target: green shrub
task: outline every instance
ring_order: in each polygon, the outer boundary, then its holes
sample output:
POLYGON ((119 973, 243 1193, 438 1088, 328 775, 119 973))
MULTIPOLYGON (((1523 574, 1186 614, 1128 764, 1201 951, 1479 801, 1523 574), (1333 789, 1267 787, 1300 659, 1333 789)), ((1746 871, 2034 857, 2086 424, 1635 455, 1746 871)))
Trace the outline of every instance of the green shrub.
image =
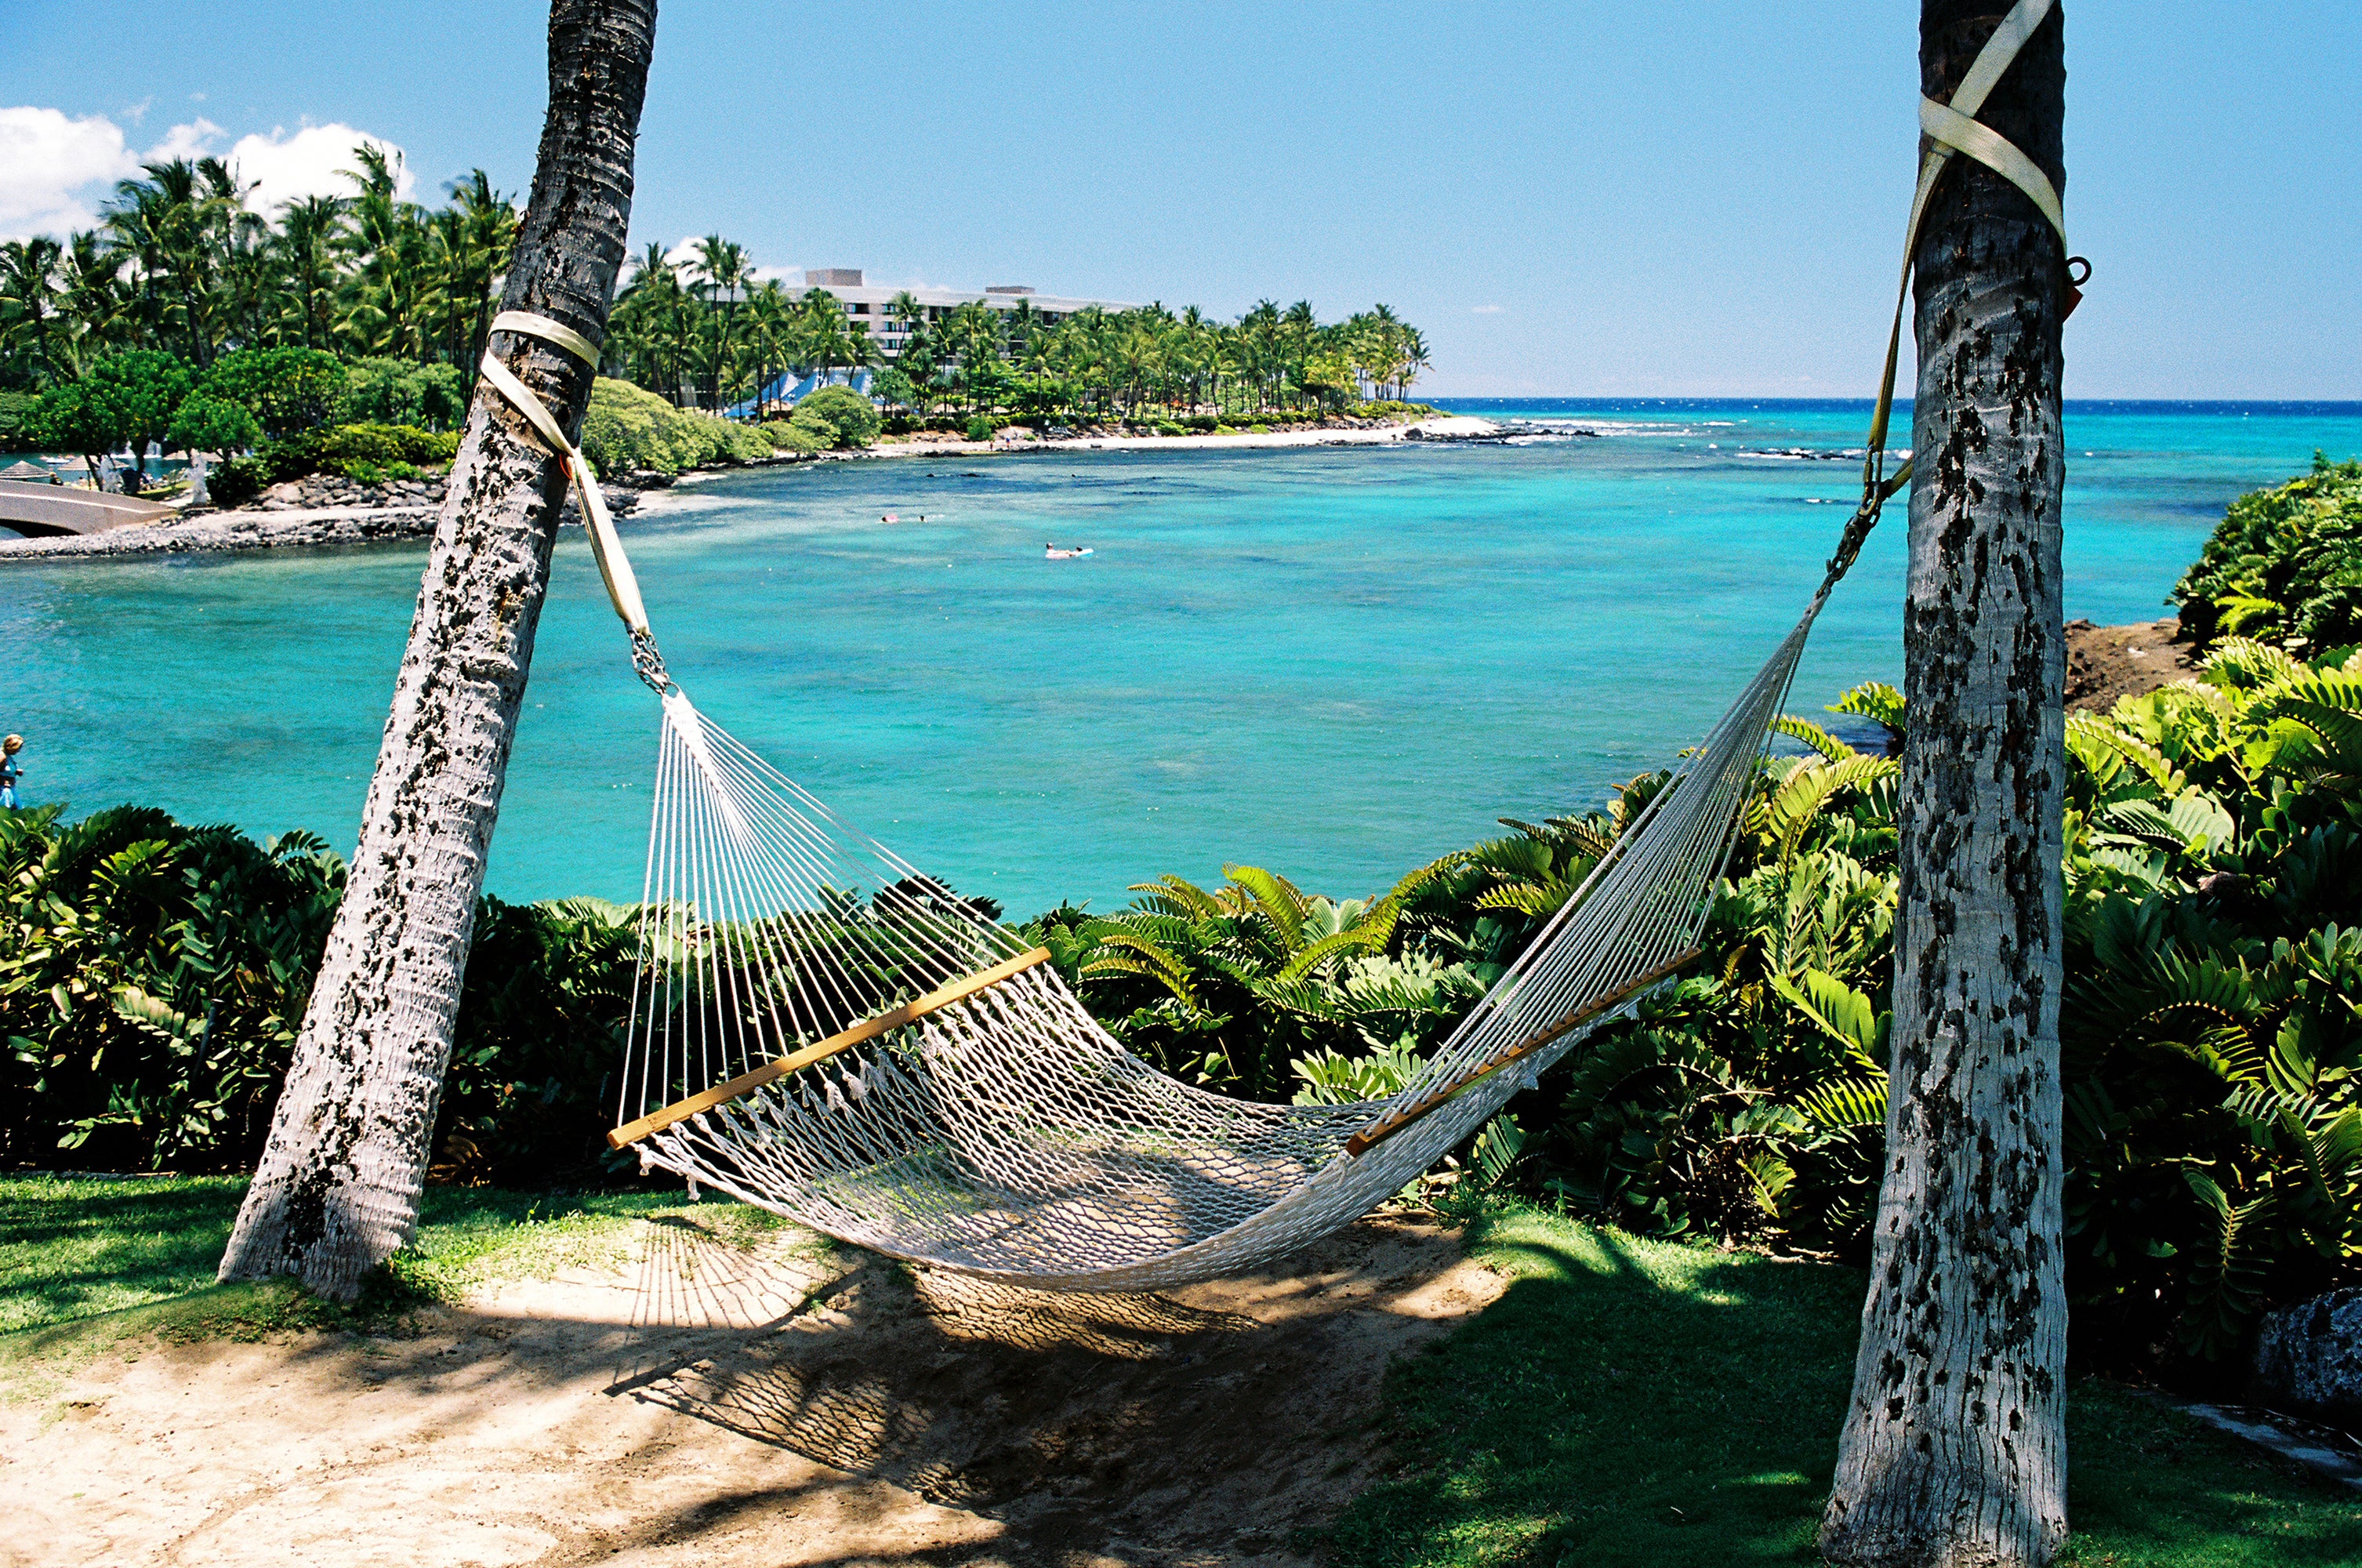
POLYGON ((419 477, 420 470, 412 464, 396 460, 381 465, 362 459, 351 459, 337 465, 344 477, 363 484, 373 485, 414 480, 419 477))
POLYGON ((759 460, 771 455, 772 442, 756 429, 695 411, 678 409, 660 397, 626 381, 600 377, 595 382, 580 436, 581 447, 600 474, 613 477, 636 470, 650 470, 670 476, 701 466, 759 460))
POLYGON ((882 429, 882 416, 868 398, 848 387, 831 386, 816 390, 795 404, 791 422, 814 432, 826 431, 830 446, 851 448, 865 447, 874 443, 882 429))
POLYGON ((258 498, 272 482, 268 467, 257 457, 243 457, 229 459, 212 471, 209 480, 210 498, 216 507, 232 508, 245 505, 258 498))
POLYGON ((2362 643, 2362 460, 2332 464, 2317 453, 2312 471, 2279 486, 2253 491, 2233 502, 2200 555, 2171 592, 2182 624, 2205 646, 2223 635, 2241 635, 2320 651, 2362 643))
POLYGON ((974 442, 991 440, 994 429, 992 423, 982 414, 968 416, 965 425, 966 439, 974 442))
MULTIPOLYGON (((298 832, 259 845, 227 827, 189 828, 151 809, 118 808, 68 825, 47 807, 0 815, 0 1158, 19 1165, 200 1170, 248 1168, 259 1154, 345 878, 345 865, 318 839, 298 832)), ((434 1146, 438 1178, 469 1181, 505 1175, 537 1184, 597 1169, 613 1109, 605 1088, 620 1055, 636 953, 631 911, 590 900, 517 907, 487 898, 480 907, 434 1146)))
POLYGON ((810 456, 833 447, 835 444, 833 428, 818 420, 800 424, 792 420, 774 420, 758 427, 777 450, 800 456, 810 456))
POLYGON ((337 417, 346 423, 370 423, 415 426, 436 432, 456 430, 465 419, 469 382, 456 367, 442 363, 425 364, 389 358, 363 358, 346 364, 344 391, 337 417))
POLYGON ((389 465, 409 465, 414 478, 416 467, 446 465, 455 458, 459 438, 456 432, 433 433, 413 426, 367 424, 336 425, 302 432, 265 443, 254 455, 265 486, 294 480, 316 472, 327 472, 374 483, 381 480, 389 465))
POLYGON ((344 878, 344 865, 316 838, 296 833, 259 845, 228 828, 188 828, 152 810, 121 807, 65 826, 50 807, 0 814, 0 1037, 9 1047, 0 1066, 0 1150, 10 1162, 54 1164, 70 1153, 75 1164, 110 1168, 222 1168, 246 1163, 258 1152, 344 878))

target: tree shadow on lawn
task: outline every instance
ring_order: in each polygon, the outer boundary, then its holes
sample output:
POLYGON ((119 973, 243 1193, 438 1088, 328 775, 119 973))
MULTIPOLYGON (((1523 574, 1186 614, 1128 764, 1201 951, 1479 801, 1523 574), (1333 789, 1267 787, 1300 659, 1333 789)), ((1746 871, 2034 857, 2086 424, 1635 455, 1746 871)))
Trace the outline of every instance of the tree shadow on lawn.
MULTIPOLYGON (((204 1320, 216 1271, 248 1182, 245 1176, 167 1176, 79 1179, 31 1175, 0 1179, 0 1333, 47 1328, 180 1299, 191 1322, 204 1320)), ((422 1198, 419 1240, 399 1263, 409 1283, 451 1295, 477 1253, 501 1252, 538 1237, 562 1242, 568 1227, 586 1231, 679 1203, 679 1194, 641 1187, 585 1191, 429 1187, 422 1198)), ((349 1318, 322 1304, 320 1312, 298 1312, 281 1326, 315 1326, 349 1318)), ((223 1309, 254 1315, 248 1295, 220 1295, 223 1309)), ((397 1300, 360 1310, 359 1324, 405 1304, 397 1300)), ((274 1309, 256 1320, 286 1318, 274 1309)))
MULTIPOLYGON (((1606 1565, 1818 1562, 1813 1544, 1849 1393, 1865 1276, 1855 1268, 1798 1264, 1629 1237, 1529 1213, 1496 1220, 1471 1246, 1476 1255, 1518 1276, 1501 1300, 1451 1337, 1396 1370, 1388 1388, 1407 1468, 1363 1497, 1329 1538, 1342 1568, 1510 1563, 1606 1565)), ((2320 1564, 2362 1562, 2362 1507, 2163 1409, 2088 1384, 2070 1402, 2070 1518, 2076 1532, 2061 1562, 2320 1564)))
POLYGON ((0 1276, 9 1283, 0 1300, 0 1333, 139 1305, 211 1285, 247 1181, 239 1176, 154 1177, 137 1180, 79 1180, 34 1176, 0 1180, 0 1276))

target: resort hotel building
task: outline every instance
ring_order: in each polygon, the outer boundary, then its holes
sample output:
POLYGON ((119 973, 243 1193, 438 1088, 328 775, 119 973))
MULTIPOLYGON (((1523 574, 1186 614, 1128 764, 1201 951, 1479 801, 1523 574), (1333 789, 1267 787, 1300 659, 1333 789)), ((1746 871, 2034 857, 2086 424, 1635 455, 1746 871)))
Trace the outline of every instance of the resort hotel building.
MULTIPOLYGON (((1138 308, 1131 303, 1043 295, 1029 285, 994 284, 979 292, 929 288, 907 289, 865 285, 862 269, 806 269, 802 274, 804 289, 824 289, 840 302, 850 329, 866 334, 876 350, 876 368, 884 368, 899 358, 913 323, 895 316, 891 303, 906 293, 913 297, 930 323, 940 321, 965 304, 975 304, 1014 314, 1022 304, 1044 325, 1054 326, 1089 306, 1111 313, 1138 308)), ((761 402, 798 399, 821 384, 818 376, 808 374, 799 378, 790 373, 763 390, 761 402)), ((855 371, 850 381, 855 387, 866 390, 869 372, 855 371)))

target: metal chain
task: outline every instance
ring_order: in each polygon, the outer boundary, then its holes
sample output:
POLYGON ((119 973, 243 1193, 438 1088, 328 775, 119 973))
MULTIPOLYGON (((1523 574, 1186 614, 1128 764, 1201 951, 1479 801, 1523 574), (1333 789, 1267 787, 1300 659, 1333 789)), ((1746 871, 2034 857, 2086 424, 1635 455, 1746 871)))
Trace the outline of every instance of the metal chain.
POLYGON ((639 679, 661 697, 678 690, 669 677, 664 660, 651 632, 645 627, 629 631, 633 667, 639 679))

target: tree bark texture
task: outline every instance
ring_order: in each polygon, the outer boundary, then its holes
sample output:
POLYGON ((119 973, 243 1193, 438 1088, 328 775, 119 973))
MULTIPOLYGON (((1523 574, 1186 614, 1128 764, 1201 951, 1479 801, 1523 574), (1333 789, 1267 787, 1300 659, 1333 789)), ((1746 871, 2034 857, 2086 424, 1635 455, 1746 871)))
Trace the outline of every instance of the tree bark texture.
MULTIPOLYGON (((2043 1564, 2065 1539, 2063 1181, 2058 1025, 2061 975, 2064 653, 2060 591, 2062 244, 2033 204, 2002 176, 1956 154, 1931 204, 1916 250, 1915 330, 1918 360, 1905 624, 1906 702, 1887 1155, 1854 1386, 1820 1543, 1835 1562, 1887 1565, 2043 1564)), ((1977 117, 2019 147, 2063 190, 2064 24, 2055 11, 2032 36, 1977 117)), ((1921 48, 1924 93, 1945 102, 2007 7, 1994 0, 1925 0, 1921 48)))
MULTIPOLYGON (((435 536, 349 875, 264 1153, 219 1271, 221 1279, 293 1274, 321 1294, 350 1299, 366 1274, 412 1238, 484 871, 568 483, 567 467, 490 385, 480 379, 435 536)), ((653 42, 656 0, 554 0, 549 28, 549 103, 533 191, 502 305, 547 316, 598 342, 625 250, 636 132, 653 42)), ((579 430, 595 372, 561 349, 515 334, 493 333, 490 350, 536 392, 568 433, 579 430)))

